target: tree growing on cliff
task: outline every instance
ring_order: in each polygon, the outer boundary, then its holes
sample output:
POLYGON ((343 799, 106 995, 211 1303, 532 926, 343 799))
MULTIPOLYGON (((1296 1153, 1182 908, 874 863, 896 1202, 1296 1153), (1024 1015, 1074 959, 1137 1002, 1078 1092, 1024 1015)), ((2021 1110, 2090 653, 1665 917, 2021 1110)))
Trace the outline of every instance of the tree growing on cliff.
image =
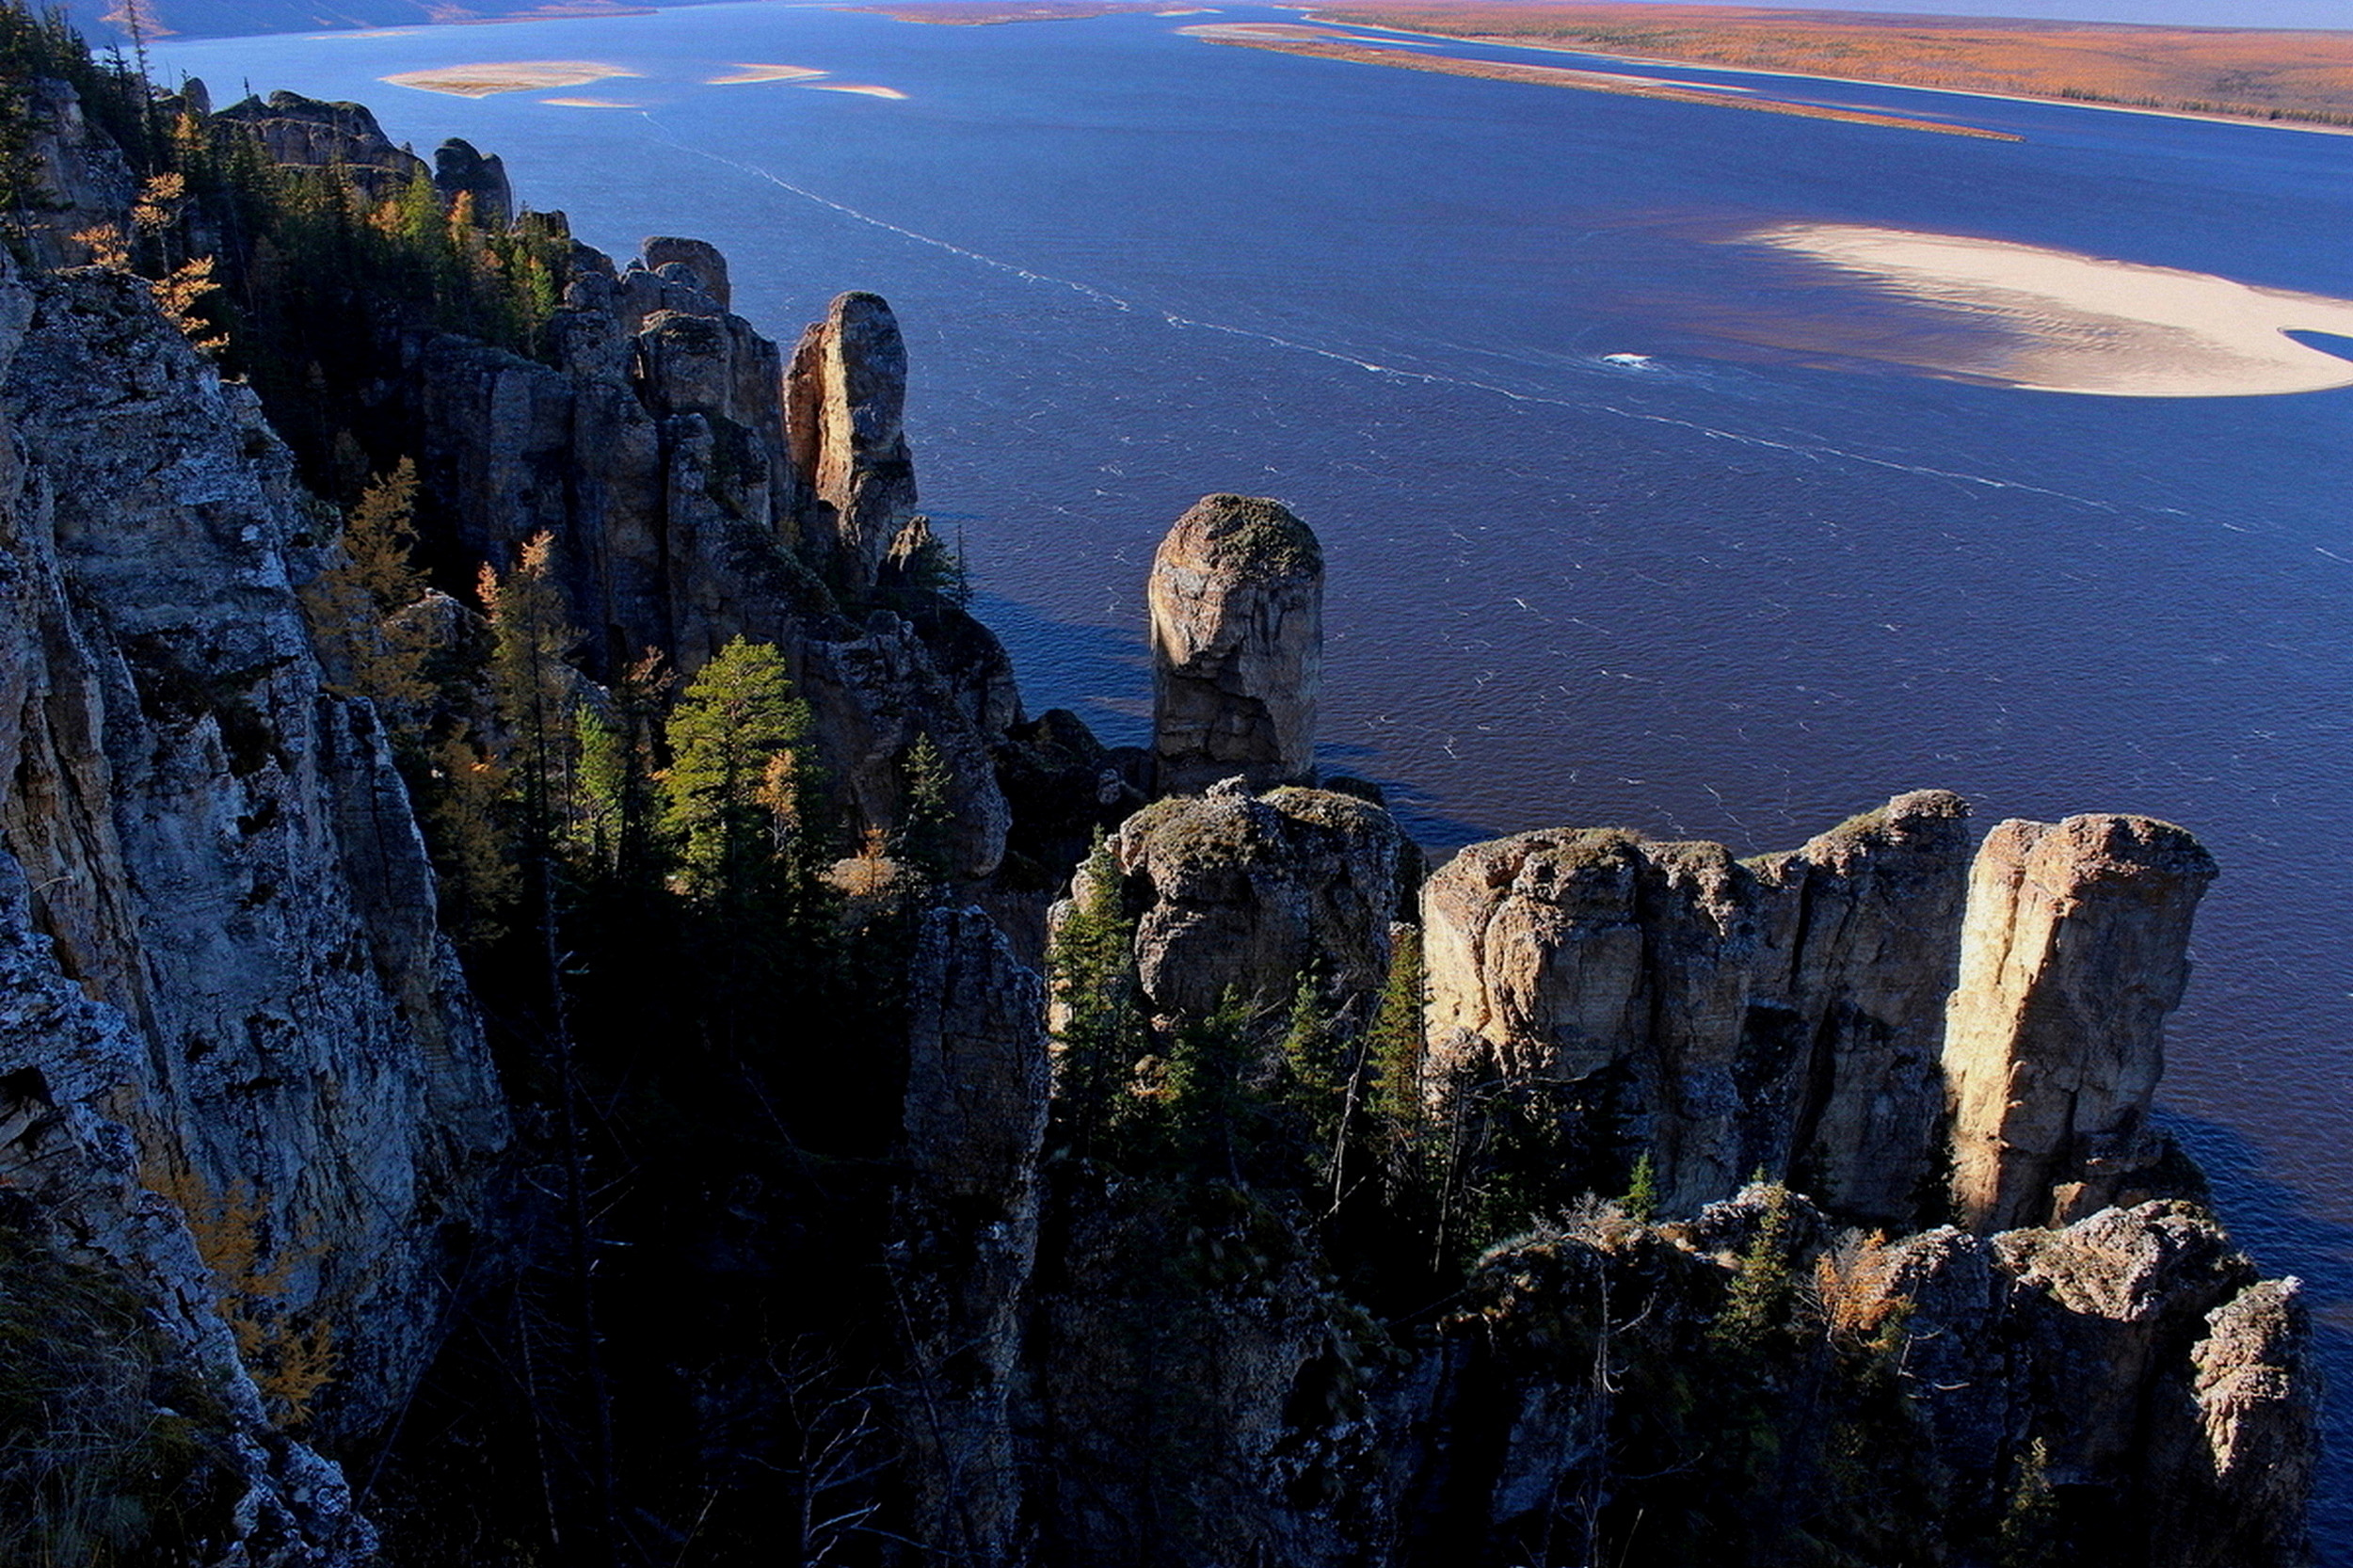
POLYGON ((662 776, 663 826, 677 847, 681 879, 688 891, 729 904, 748 898, 782 857, 799 849, 805 830, 807 768, 802 760, 810 725, 808 705, 793 694, 782 654, 773 645, 753 643, 739 635, 725 646, 684 688, 665 728, 672 764, 662 776))
POLYGON ((1099 835, 1077 882, 1078 893, 1056 930, 1048 952, 1056 1043, 1051 1142, 1065 1152, 1083 1159, 1103 1154, 1118 1120, 1132 1069, 1148 1046, 1136 977, 1133 923, 1125 911, 1120 872, 1107 842, 1099 835))
POLYGON ((573 712, 580 702, 578 675, 565 660, 581 639, 552 569, 552 536, 543 531, 525 542, 516 566, 503 576, 485 565, 479 586, 495 638, 489 682, 499 716, 506 733, 506 760, 519 792, 527 862, 545 864, 573 814, 578 782, 578 731, 573 712))
POLYGON ((372 700, 398 738, 414 738, 420 711, 433 694, 424 667, 432 648, 424 621, 398 616, 424 598, 429 584, 412 560, 417 475, 413 461, 404 456, 391 472, 371 482, 348 516, 342 538, 342 558, 304 590, 300 599, 331 677, 351 693, 372 700))

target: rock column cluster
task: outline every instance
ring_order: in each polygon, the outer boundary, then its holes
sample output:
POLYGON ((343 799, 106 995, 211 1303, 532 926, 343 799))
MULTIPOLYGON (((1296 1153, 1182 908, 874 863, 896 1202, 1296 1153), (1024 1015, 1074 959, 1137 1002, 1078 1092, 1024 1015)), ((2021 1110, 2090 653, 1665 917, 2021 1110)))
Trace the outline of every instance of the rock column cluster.
POLYGON ((1966 806, 1943 791, 1905 794, 1789 854, 1743 864, 1716 843, 1647 843, 1618 830, 1539 832, 1467 847, 1423 889, 1429 1047, 1425 1085, 1441 1104, 1472 1083, 1528 1079, 1567 1082, 1606 1077, 1627 1130, 1652 1149, 1664 1198, 1678 1209, 1727 1195, 1757 1167, 1783 1175, 1803 1162, 1813 1189, 1836 1207, 1888 1224, 1910 1218, 1930 1165, 1942 1096, 1935 1064, 1944 1001, 1951 986, 1967 852, 1966 806))

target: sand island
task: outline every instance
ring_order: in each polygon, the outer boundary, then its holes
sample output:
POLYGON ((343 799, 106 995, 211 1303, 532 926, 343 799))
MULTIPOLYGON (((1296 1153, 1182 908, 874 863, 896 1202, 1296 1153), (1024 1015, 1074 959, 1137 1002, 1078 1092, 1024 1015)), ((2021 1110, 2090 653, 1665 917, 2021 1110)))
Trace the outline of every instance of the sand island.
POLYGON ((426 68, 391 74, 380 79, 389 84, 454 96, 479 98, 505 92, 544 90, 584 86, 607 79, 637 76, 640 72, 602 62, 573 60, 509 61, 426 68))

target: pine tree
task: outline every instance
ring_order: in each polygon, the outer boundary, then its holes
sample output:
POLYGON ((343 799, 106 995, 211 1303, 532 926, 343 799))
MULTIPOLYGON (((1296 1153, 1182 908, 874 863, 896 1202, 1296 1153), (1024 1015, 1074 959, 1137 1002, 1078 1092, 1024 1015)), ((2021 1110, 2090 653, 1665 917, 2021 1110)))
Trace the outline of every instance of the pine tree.
POLYGON ((302 600, 315 639, 333 680, 345 690, 374 702, 394 733, 396 744, 416 743, 421 711, 433 693, 424 669, 431 651, 429 631, 422 620, 398 616, 425 597, 427 580, 410 558, 416 540, 411 525, 417 484, 414 463, 404 457, 392 472, 371 483, 348 516, 341 540, 342 558, 304 590, 302 600))
POLYGON ((1048 956, 1054 1005, 1056 1056, 1053 1116, 1059 1146, 1080 1158, 1093 1158, 1106 1151, 1130 1073, 1146 1048, 1133 953, 1133 924, 1125 912, 1120 873, 1107 843, 1099 836, 1077 881, 1075 903, 1057 929, 1048 956))
POLYGON ((807 704, 793 696, 783 656, 773 645, 750 643, 739 635, 721 649, 685 687, 666 727, 672 764, 662 778, 663 825, 678 848, 681 873, 689 890, 732 904, 750 899, 786 854, 798 850, 805 833, 807 769, 800 760, 810 724, 807 704))
POLYGON ((891 847, 895 858, 915 871, 930 886, 945 882, 953 871, 953 814, 949 792, 951 777, 944 756, 927 734, 920 736, 908 750, 903 764, 903 782, 898 827, 891 847))

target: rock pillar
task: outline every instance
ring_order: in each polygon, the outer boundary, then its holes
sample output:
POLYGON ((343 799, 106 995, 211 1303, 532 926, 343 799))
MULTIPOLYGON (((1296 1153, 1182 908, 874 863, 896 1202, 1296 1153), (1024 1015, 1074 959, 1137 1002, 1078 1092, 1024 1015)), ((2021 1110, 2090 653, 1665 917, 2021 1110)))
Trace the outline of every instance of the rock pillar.
POLYGON ((1155 684, 1154 740, 1159 794, 1188 793, 1237 775, 1257 790, 1310 779, 1321 660, 1322 557, 1313 532, 1283 505, 1272 500, 1221 494, 1206 497, 1176 521, 1157 552, 1147 588, 1155 684))
POLYGON ((824 322, 808 327, 795 351, 787 376, 788 436, 792 463, 828 520, 840 568, 859 586, 871 585, 896 536, 913 515, 917 500, 911 456, 902 424, 908 367, 905 346, 888 304, 876 295, 854 292, 836 296, 824 322))
POLYGON ((2044 1224, 2100 1207, 2137 1155, 2146 1112, 2162 1068, 2162 1021, 2181 999, 2189 973, 2186 951, 2195 906, 2217 868, 2190 833, 2167 824, 2136 816, 2089 815, 2049 824, 2008 820, 1990 833, 1975 862, 1964 920, 1959 980, 1948 1009, 1944 1062, 1952 1113, 1953 1196, 1961 1222, 1981 1232, 2044 1224))

